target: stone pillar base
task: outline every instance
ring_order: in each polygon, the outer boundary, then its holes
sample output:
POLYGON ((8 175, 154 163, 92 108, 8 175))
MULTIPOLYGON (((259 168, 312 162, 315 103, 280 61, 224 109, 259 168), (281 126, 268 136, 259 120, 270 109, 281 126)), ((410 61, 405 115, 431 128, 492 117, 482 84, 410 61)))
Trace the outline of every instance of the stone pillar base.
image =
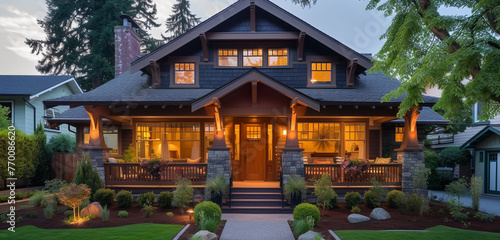
POLYGON ((403 164, 402 169, 402 191, 405 193, 417 193, 419 192, 425 196, 427 196, 427 186, 424 186, 424 188, 419 190, 414 188, 414 184, 415 170, 421 168, 425 168, 424 154, 422 150, 418 151, 401 151, 397 152, 397 162, 403 164))
POLYGON ((295 175, 303 177, 305 176, 303 160, 303 149, 298 148, 296 149, 288 149, 284 148, 282 154, 282 166, 283 184, 286 184, 289 177, 295 175))
POLYGON ((230 161, 229 152, 230 148, 208 148, 207 173, 207 179, 216 177, 220 174, 225 178, 228 184, 231 176, 230 169, 230 161))
POLYGON ((109 148, 105 148, 98 146, 83 146, 82 149, 83 153, 88 153, 90 157, 92 166, 96 168, 100 179, 103 185, 104 186, 105 186, 104 169, 104 164, 103 166, 104 161, 107 161, 109 148))

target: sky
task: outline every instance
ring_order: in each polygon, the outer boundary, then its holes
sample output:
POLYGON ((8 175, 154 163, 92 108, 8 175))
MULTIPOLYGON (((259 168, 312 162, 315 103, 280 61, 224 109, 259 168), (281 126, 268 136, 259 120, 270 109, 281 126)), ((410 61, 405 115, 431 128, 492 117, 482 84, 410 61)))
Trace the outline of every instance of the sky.
MULTIPOLYGON (((384 17, 382 12, 365 10, 368 0, 318 0, 316 5, 304 8, 292 3, 291 0, 270 0, 274 3, 358 52, 376 54, 384 42, 378 39, 390 25, 390 18, 384 17)), ((46 14, 47 8, 44 0, 0 0, 0 75, 35 75, 39 74, 35 68, 37 61, 41 59, 40 55, 31 54, 31 50, 24 42, 26 38, 44 39, 45 35, 42 28, 37 23, 37 19, 43 19, 46 14)), ((236 1, 235 0, 190 0, 192 13, 205 20, 236 1)), ((150 31, 153 37, 160 38, 160 34, 165 32, 165 20, 171 13, 172 6, 176 0, 155 0, 158 9, 157 22, 163 25, 150 31)))

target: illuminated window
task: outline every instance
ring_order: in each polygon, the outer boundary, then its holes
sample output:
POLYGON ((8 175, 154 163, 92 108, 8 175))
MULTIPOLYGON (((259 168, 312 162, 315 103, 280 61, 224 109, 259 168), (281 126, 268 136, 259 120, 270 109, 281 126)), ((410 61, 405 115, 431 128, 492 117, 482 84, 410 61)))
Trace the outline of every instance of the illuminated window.
POLYGON ((268 124, 268 161, 272 161, 273 159, 273 126, 272 124, 268 124))
POLYGON ((344 133, 345 135, 345 157, 351 159, 363 159, 365 156, 366 124, 360 122, 358 123, 345 123, 344 133))
POLYGON ((338 156, 339 152, 340 142, 340 123, 320 123, 298 123, 298 135, 299 143, 304 149, 304 153, 323 152, 332 154, 338 156))
POLYGON ((219 66, 234 67, 238 66, 238 53, 237 49, 219 49, 218 54, 218 64, 219 66))
POLYGON ((247 126, 246 129, 246 133, 247 139, 252 140, 257 140, 261 138, 261 127, 259 126, 247 126))
POLYGON ((175 84, 195 84, 195 63, 175 63, 175 84))
POLYGON ((243 49, 243 66, 262 66, 263 64, 263 51, 260 47, 260 49, 243 49))
POLYGON ((311 84, 319 85, 322 84, 331 84, 332 82, 332 64, 330 63, 320 63, 315 62, 311 63, 311 81, 310 79, 311 84))
POLYGON ((286 48, 275 48, 273 49, 268 49, 268 66, 287 66, 288 64, 288 49, 286 48))
POLYGON ((395 141, 398 142, 402 142, 403 140, 403 131, 404 127, 396 127, 395 130, 395 141))

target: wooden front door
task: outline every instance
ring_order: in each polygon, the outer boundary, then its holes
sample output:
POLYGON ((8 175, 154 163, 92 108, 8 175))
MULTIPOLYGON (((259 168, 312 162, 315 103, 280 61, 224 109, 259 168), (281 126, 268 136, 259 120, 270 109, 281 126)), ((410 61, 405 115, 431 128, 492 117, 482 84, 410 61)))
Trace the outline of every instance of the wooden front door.
POLYGON ((264 124, 242 124, 243 126, 241 140, 242 144, 241 151, 243 163, 244 179, 247 180, 265 180, 266 168, 266 133, 265 129, 264 124))

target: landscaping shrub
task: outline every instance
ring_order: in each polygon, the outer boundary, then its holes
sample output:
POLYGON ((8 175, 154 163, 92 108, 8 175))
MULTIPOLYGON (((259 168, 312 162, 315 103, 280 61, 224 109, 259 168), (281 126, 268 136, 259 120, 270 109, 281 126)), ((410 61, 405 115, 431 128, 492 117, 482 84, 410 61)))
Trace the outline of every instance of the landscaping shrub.
POLYGON ((75 136, 67 134, 59 134, 54 136, 50 139, 48 144, 48 148, 51 153, 59 152, 64 153, 73 153, 75 152, 76 144, 76 140, 75 136))
POLYGON ((221 208, 217 204, 210 201, 205 201, 196 205, 194 209, 194 217, 196 224, 200 224, 200 219, 201 221, 200 215, 203 211, 205 219, 206 218, 212 218, 220 222, 222 213, 221 208))
POLYGON ((199 224, 197 224, 198 228, 198 230, 206 230, 210 232, 215 233, 219 224, 220 220, 218 220, 214 218, 206 216, 205 215, 203 211, 200 211, 199 214, 198 219, 199 217, 199 224))
POLYGON ((77 185, 73 183, 60 189, 59 193, 57 195, 61 203, 65 205, 70 206, 73 210, 73 215, 77 221, 80 217, 80 211, 79 207, 84 199, 88 199, 90 194, 90 189, 84 184, 77 185))
POLYGON ((306 190, 306 186, 304 178, 300 176, 293 175, 288 178, 286 183, 284 186, 284 194, 286 198, 291 199, 295 196, 299 195, 300 197, 304 194, 306 190))
POLYGON ((44 209, 44 215, 46 219, 52 219, 54 215, 55 211, 54 205, 51 204, 47 206, 44 209))
POLYGON ((345 203, 347 208, 350 209, 355 206, 359 206, 360 201, 361 199, 361 195, 357 192, 349 192, 348 194, 347 192, 344 198, 345 203))
POLYGON ((430 172, 430 169, 425 167, 421 165, 421 166, 416 167, 413 174, 413 187, 417 192, 419 195, 423 194, 422 191, 425 187, 426 188, 430 172))
POLYGON ((110 206, 113 204, 115 197, 115 191, 111 189, 100 189, 96 191, 93 197, 93 200, 98 202, 103 206, 107 205, 110 206))
MULTIPOLYGON (((35 171, 38 161, 37 161, 39 150, 37 141, 34 135, 27 135, 19 130, 15 130, 15 177, 19 179, 22 178, 28 178, 32 177, 35 171)), ((0 167, 0 179, 5 179, 11 177, 8 171, 8 151, 11 142, 8 135, 9 130, 0 130, 0 167)))
POLYGON ((9 196, 0 195, 0 202, 7 202, 9 198, 9 196))
POLYGON ((43 124, 40 122, 37 126, 33 135, 37 144, 37 149, 39 150, 37 158, 38 163, 36 167, 34 175, 32 178, 33 184, 36 186, 43 185, 45 181, 51 179, 51 172, 52 154, 49 149, 47 145, 47 138, 43 124))
POLYGON ((350 210, 351 213, 355 213, 358 214, 362 211, 361 210, 359 206, 355 206, 350 210))
POLYGON ((102 209, 101 211, 100 209, 100 213, 102 220, 103 221, 108 221, 109 219, 110 212, 107 207, 107 205, 105 205, 102 209))
POLYGON ((317 206, 314 205, 309 203, 301 203, 294 208, 293 215, 294 221, 299 220, 306 220, 307 216, 311 216, 314 220, 314 227, 319 222, 320 218, 320 212, 317 206))
POLYGON ((46 192, 44 191, 40 191, 36 190, 32 196, 30 197, 29 201, 30 205, 35 206, 41 206, 45 199, 48 197, 46 192))
POLYGON ((495 214, 489 214, 481 212, 477 212, 474 216, 474 218, 478 218, 480 221, 485 222, 493 222, 493 221, 495 218, 495 214))
POLYGON ((218 174, 215 178, 209 178, 206 183, 205 192, 205 200, 210 200, 212 196, 210 194, 214 194, 218 196, 224 196, 228 194, 229 190, 229 186, 222 174, 218 174))
POLYGON ((124 210, 120 211, 119 211, 118 215, 120 218, 124 218, 128 217, 128 212, 124 210))
POLYGON ((33 211, 26 211, 25 215, 28 217, 33 218, 37 217, 37 212, 33 211))
POLYGON ((396 190, 391 190, 387 195, 386 199, 387 203, 390 208, 399 208, 399 204, 403 201, 405 197, 402 191, 396 190))
POLYGON ((458 147, 449 147, 442 150, 439 155, 439 161, 441 166, 449 167, 453 168, 457 165, 464 165, 469 164, 472 157, 469 151, 470 150, 464 149, 462 150, 458 147))
POLYGON ((149 217, 154 213, 155 207, 152 206, 154 205, 152 205, 148 203, 149 204, 144 204, 144 207, 140 210, 145 213, 145 217, 149 217))
POLYGON ((167 212, 166 215, 166 216, 171 217, 175 216, 173 215, 175 214, 171 212, 167 212))
POLYGON ((47 180, 43 183, 45 183, 45 190, 46 190, 52 193, 56 193, 63 187, 67 185, 67 183, 63 180, 56 178, 51 180, 47 180))
POLYGON ((115 201, 117 202, 119 207, 126 208, 130 207, 133 201, 133 197, 132 192, 124 190, 121 190, 115 197, 115 201))
POLYGON ((312 229, 308 222, 304 219, 299 219, 301 220, 294 220, 293 223, 293 235, 296 237, 298 237, 303 234, 311 230, 313 230, 312 229))
POLYGON ((374 192, 371 190, 369 190, 365 192, 364 197, 365 203, 367 207, 373 209, 379 207, 380 207, 381 203, 380 200, 380 196, 379 196, 374 192))
POLYGON ((152 192, 146 192, 148 193, 143 193, 139 195, 138 200, 138 204, 141 208, 145 206, 146 204, 148 205, 152 205, 155 201, 156 195, 152 192))
POLYGON ((457 200, 460 201, 461 196, 465 195, 467 193, 467 189, 468 185, 466 180, 465 177, 463 177, 447 185, 446 185, 445 189, 448 194, 454 197, 457 197, 457 200))
POLYGON ((474 211, 478 211, 479 209, 480 199, 482 191, 483 186, 483 182, 481 177, 477 177, 473 175, 470 180, 470 191, 472 203, 472 208, 474 211))
POLYGON ((414 193, 415 194, 406 195, 403 203, 401 203, 399 210, 405 214, 412 215, 422 215, 429 210, 429 206, 425 197, 414 193))
POLYGON ((128 148, 124 151, 123 156, 123 158, 124 162, 129 163, 137 162, 136 153, 135 154, 135 149, 131 143, 128 148))
POLYGON ((173 206, 180 207, 182 214, 184 211, 192 201, 193 197, 193 188, 189 187, 190 184, 191 186, 191 182, 189 179, 183 178, 177 182, 178 187, 173 191, 174 196, 172 202, 173 206))
POLYGON ((173 194, 172 192, 164 191, 165 192, 160 192, 160 193, 157 198, 157 202, 158 202, 160 207, 163 208, 171 208, 172 206, 173 194))
POLYGON ((318 204, 323 208, 324 211, 327 207, 333 207, 337 205, 338 196, 335 192, 332 187, 332 183, 331 178, 328 174, 323 174, 320 179, 317 180, 315 184, 314 194, 322 201, 318 204))
POLYGON ((74 184, 83 184, 87 185, 90 189, 91 199, 93 199, 92 197, 97 190, 102 188, 103 186, 96 169, 92 167, 90 157, 88 153, 84 153, 81 161, 78 161, 77 166, 76 172, 75 173, 75 177, 73 181, 74 184))
POLYGON ((425 152, 424 150, 424 155, 425 167, 429 168, 432 171, 439 167, 439 154, 431 150, 426 150, 425 152))

